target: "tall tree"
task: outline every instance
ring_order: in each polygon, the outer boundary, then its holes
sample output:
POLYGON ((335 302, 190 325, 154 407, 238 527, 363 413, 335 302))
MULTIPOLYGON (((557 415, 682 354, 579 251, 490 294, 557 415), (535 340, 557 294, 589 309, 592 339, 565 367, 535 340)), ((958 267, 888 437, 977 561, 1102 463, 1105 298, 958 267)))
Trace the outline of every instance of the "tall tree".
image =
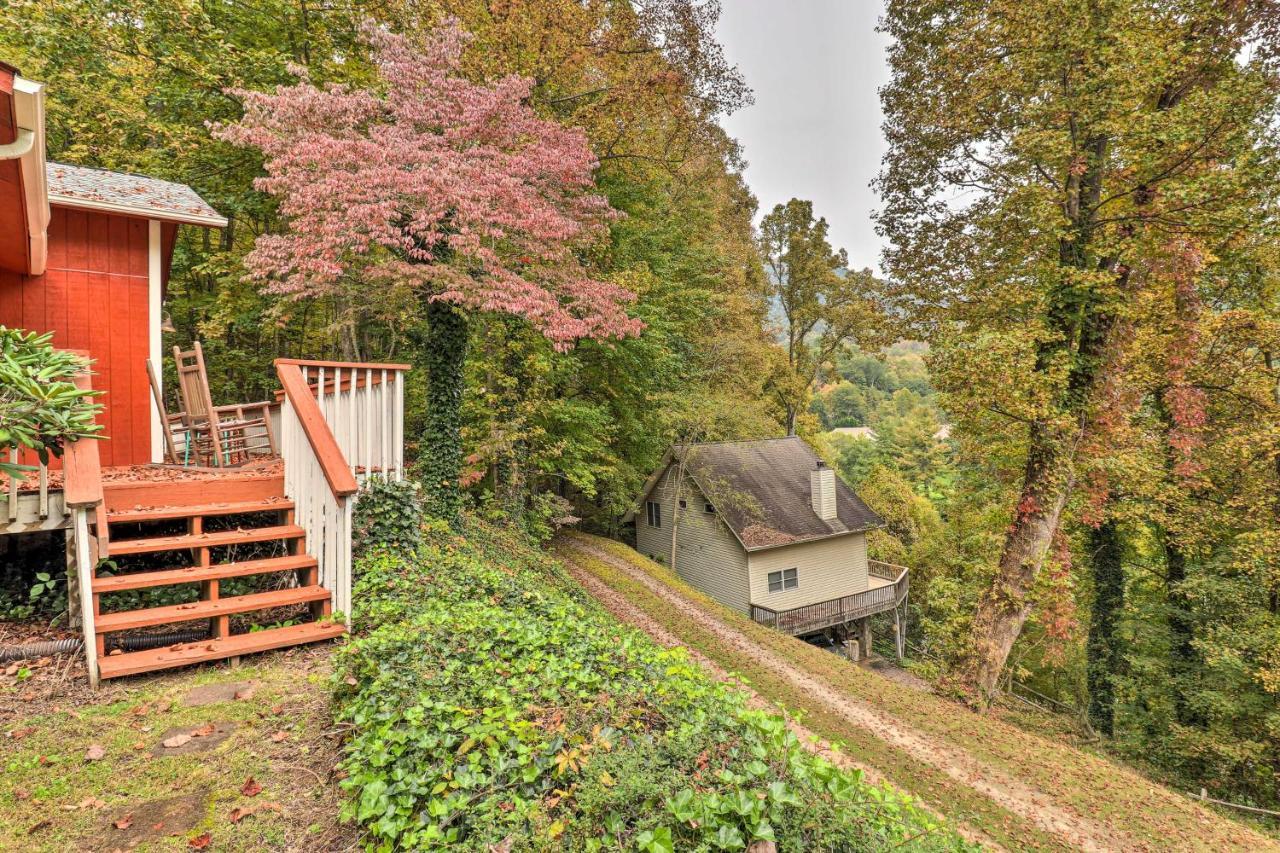
POLYGON ((878 339, 874 296, 876 281, 869 270, 849 271, 846 250, 832 248, 829 241, 829 227, 824 217, 815 219, 811 201, 792 199, 784 205, 780 204, 764 217, 760 226, 760 251, 766 267, 769 296, 782 317, 780 337, 786 361, 771 379, 771 388, 785 414, 787 435, 796 435, 798 415, 806 409, 811 388, 822 366, 828 363, 843 345, 856 337, 865 345, 878 339))
POLYGON ((1113 0, 960 0, 892 0, 882 28, 896 41, 889 54, 894 78, 883 91, 889 149, 879 183, 885 203, 877 221, 891 244, 885 258, 902 307, 938 345, 941 383, 961 417, 995 411, 1022 427, 1022 469, 994 579, 974 615, 971 653, 958 681, 975 705, 985 706, 994 694, 1003 665, 1030 612, 1030 594, 1074 486, 1082 448, 1107 449, 1093 432, 1106 429, 1114 413, 1115 376, 1138 302, 1150 288, 1171 287, 1170 259, 1251 227, 1274 193, 1275 11, 1271 0, 1223 3, 1198 0, 1153 4, 1113 0))
POLYGON ((237 91, 246 103, 243 120, 219 128, 219 137, 263 151, 268 175, 256 185, 279 199, 288 230, 260 237, 245 263, 251 274, 279 293, 299 297, 346 293, 366 300, 407 290, 419 296, 426 319, 427 419, 419 450, 419 467, 436 515, 454 521, 460 508, 459 476, 462 460, 460 421, 468 332, 465 311, 492 311, 526 318, 561 350, 581 339, 636 335, 641 325, 625 311, 634 294, 617 285, 592 277, 578 254, 604 237, 612 212, 606 200, 594 192, 594 159, 582 134, 537 116, 526 103, 533 81, 512 75, 489 85, 471 82, 459 73, 465 33, 451 20, 430 33, 420 43, 370 26, 365 31, 374 48, 378 87, 314 86, 306 77, 271 94, 237 91))

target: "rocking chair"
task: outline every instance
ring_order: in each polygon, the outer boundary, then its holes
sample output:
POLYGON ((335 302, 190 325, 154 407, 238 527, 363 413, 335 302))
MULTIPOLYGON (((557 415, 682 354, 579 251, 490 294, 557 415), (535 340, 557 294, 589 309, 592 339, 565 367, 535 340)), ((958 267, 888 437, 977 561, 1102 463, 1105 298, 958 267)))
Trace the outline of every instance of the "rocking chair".
POLYGON ((201 344, 197 340, 192 350, 183 351, 175 345, 174 356, 177 368, 179 392, 184 411, 183 418, 190 447, 200 461, 212 467, 222 467, 245 462, 253 455, 274 455, 277 451, 268 402, 213 406, 201 344))

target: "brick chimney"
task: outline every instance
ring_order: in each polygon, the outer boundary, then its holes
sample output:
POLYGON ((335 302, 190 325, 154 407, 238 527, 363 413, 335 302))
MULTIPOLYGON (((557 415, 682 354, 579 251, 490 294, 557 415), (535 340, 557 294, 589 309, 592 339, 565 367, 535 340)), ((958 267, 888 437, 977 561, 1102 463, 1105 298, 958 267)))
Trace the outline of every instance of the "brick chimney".
POLYGON ((814 511, 821 519, 829 521, 837 517, 835 485, 835 474, 823 461, 819 460, 816 468, 810 472, 811 494, 811 504, 814 511))

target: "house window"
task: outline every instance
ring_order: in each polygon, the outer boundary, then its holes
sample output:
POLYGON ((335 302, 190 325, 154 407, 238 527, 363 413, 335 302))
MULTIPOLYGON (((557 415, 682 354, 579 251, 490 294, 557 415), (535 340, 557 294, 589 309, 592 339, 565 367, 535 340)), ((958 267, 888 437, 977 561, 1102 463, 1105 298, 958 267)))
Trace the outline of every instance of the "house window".
POLYGON ((661 528, 661 504, 657 502, 649 501, 646 504, 647 518, 649 526, 656 528, 661 528))
POLYGON ((679 507, 684 510, 687 506, 687 504, 686 500, 682 499, 680 500, 679 501, 679 507))
POLYGON ((798 588, 798 573, 796 568, 782 570, 768 573, 768 586, 769 592, 779 592, 798 588))
POLYGON ((715 508, 711 503, 707 502, 704 506, 704 511, 708 514, 715 514, 715 508))

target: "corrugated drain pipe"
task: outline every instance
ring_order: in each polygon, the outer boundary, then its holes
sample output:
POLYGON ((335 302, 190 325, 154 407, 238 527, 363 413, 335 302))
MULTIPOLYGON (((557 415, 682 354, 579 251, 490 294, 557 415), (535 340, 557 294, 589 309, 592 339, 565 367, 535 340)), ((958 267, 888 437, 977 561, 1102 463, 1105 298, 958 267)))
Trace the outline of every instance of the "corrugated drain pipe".
MULTIPOLYGON (((79 653, 83 647, 83 640, 79 638, 69 638, 60 640, 39 642, 21 645, 0 647, 0 663, 19 660, 32 659, 60 654, 72 654, 79 653)), ((208 631, 190 630, 166 634, 136 635, 122 637, 108 648, 120 648, 126 651, 136 651, 157 648, 177 643, 196 642, 209 638, 208 631)))

